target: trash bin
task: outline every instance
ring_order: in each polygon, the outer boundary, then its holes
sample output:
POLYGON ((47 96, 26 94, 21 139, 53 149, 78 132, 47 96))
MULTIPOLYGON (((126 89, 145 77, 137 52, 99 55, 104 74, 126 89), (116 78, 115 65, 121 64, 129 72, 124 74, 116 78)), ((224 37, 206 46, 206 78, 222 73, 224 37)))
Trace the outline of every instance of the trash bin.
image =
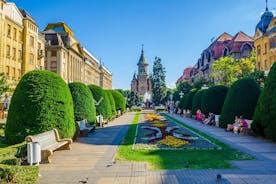
POLYGON ((27 162, 31 165, 39 165, 39 163, 41 160, 41 148, 39 143, 37 142, 29 142, 27 145, 27 162))

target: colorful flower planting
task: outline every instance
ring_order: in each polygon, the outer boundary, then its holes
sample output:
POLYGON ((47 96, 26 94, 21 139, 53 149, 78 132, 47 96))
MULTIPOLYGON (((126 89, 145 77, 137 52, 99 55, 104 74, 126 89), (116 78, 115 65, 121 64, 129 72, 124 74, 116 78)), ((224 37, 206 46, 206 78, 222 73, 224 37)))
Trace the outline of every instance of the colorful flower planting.
POLYGON ((215 144, 184 127, 166 119, 164 117, 154 114, 146 114, 145 117, 146 121, 143 123, 139 123, 137 127, 136 135, 133 147, 133 149, 177 149, 215 149, 219 148, 215 144))

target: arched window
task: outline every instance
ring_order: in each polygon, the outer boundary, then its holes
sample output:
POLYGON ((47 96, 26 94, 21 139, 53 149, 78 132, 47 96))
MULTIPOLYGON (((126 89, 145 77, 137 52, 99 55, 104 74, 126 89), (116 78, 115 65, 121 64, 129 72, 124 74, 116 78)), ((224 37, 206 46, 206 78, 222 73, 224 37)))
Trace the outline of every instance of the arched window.
POLYGON ((228 48, 225 48, 223 54, 224 57, 229 55, 229 51, 228 48))
POLYGON ((249 43, 246 43, 242 45, 241 50, 241 57, 249 57, 251 55, 252 47, 249 43))

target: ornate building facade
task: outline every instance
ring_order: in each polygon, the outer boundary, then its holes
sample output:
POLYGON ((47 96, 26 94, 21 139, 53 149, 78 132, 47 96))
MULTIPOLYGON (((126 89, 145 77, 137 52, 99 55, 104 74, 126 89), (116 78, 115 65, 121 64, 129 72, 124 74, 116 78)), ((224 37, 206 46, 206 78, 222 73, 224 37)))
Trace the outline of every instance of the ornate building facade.
POLYGON ((227 33, 226 32, 222 34, 213 42, 211 44, 208 48, 203 51, 200 58, 199 58, 197 62, 192 69, 190 73, 191 83, 195 82, 197 79, 201 77, 207 80, 209 80, 212 71, 211 68, 212 64, 213 66, 214 61, 220 59, 221 57, 230 56, 234 58, 235 59, 239 59, 244 57, 248 57, 252 54, 251 53, 254 48, 254 39, 249 36, 241 31, 235 35, 233 36, 227 33))
POLYGON ((136 72, 133 76, 133 78, 131 82, 131 91, 135 91, 139 93, 142 96, 146 94, 151 94, 152 90, 151 85, 151 81, 149 77, 148 68, 148 64, 144 55, 144 51, 142 47, 141 55, 139 60, 137 64, 138 68, 138 73, 136 76, 136 72))
POLYGON ((268 71, 269 71, 273 63, 276 62, 276 18, 271 11, 270 12, 268 8, 266 5, 266 9, 264 13, 262 14, 261 19, 258 23, 255 30, 254 40, 254 44, 256 49, 256 66, 257 70, 268 71))
POLYGON ((102 87, 105 89, 112 89, 112 73, 99 63, 99 62, 89 51, 83 48, 79 41, 75 37, 73 32, 66 24, 62 22, 57 22, 59 23, 48 24, 43 33, 45 35, 46 45, 46 57, 45 68, 56 73, 62 77, 67 83, 74 82, 81 82, 87 84, 94 84, 102 87))
POLYGON ((4 72, 7 77, 7 81, 14 89, 21 76, 27 72, 34 69, 44 69, 44 48, 45 41, 43 36, 39 33, 37 24, 30 14, 23 9, 19 9, 15 4, 1 0, 0 2, 1 6, 0 11, 0 44, 1 48, 0 51, 0 72, 4 72))

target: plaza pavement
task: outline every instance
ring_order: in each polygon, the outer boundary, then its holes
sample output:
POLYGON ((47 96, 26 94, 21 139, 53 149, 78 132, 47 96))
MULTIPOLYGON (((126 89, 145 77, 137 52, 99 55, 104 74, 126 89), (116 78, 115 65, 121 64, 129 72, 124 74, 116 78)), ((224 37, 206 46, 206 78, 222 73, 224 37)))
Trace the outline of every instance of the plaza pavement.
POLYGON ((223 142, 252 155, 256 158, 255 160, 243 161, 233 161, 233 164, 237 166, 237 169, 219 169, 191 170, 187 169, 179 170, 148 171, 146 163, 128 162, 114 162, 114 158, 116 154, 118 146, 126 133, 130 124, 134 117, 135 113, 130 112, 116 119, 103 128, 97 130, 87 137, 79 138, 72 146, 72 150, 55 152, 51 162, 53 163, 40 165, 40 172, 39 183, 44 184, 48 184, 53 183, 57 184, 68 183, 73 183, 126 184, 187 184, 231 183, 244 184, 249 183, 255 184, 259 183, 272 184, 276 183, 276 145, 267 141, 248 136, 243 136, 225 131, 219 128, 211 126, 206 126, 197 122, 194 120, 172 115, 176 119, 209 135, 218 139, 223 142), (217 174, 221 174, 222 179, 218 180, 216 178, 217 174))

